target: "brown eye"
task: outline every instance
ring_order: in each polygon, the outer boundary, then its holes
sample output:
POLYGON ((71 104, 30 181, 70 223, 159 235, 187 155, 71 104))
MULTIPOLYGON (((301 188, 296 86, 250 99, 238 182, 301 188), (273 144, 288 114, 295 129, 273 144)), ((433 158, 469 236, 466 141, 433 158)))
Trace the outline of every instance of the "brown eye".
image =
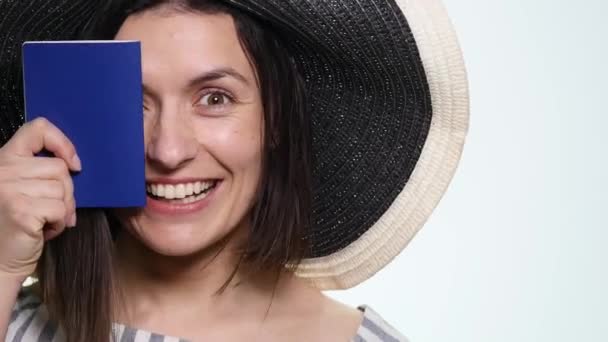
POLYGON ((208 106, 224 105, 229 103, 231 101, 230 100, 227 95, 218 92, 214 92, 206 95, 200 100, 201 104, 208 106))

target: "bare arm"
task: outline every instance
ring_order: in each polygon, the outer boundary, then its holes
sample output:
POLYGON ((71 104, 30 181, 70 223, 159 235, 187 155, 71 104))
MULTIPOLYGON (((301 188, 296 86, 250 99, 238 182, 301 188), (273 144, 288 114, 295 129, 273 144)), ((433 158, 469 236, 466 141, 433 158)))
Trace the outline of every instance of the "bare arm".
POLYGON ((78 171, 81 167, 74 146, 69 140, 56 126, 44 119, 39 118, 23 125, 4 146, 0 147, 0 337, 5 340, 13 309, 15 305, 21 285, 28 275, 34 273, 38 260, 42 253, 44 242, 61 234, 67 225, 75 225, 76 221, 72 179, 69 170, 78 171), (36 153, 47 149, 57 157, 37 157, 36 153))
POLYGON ((24 280, 21 276, 17 277, 12 275, 0 275, 0 341, 5 341, 11 314, 16 302, 19 291, 24 280))

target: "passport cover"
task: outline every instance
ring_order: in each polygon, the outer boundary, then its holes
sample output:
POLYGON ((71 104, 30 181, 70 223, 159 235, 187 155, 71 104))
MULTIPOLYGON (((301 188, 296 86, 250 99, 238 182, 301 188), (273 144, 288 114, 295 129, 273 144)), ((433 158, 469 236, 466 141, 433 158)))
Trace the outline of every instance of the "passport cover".
POLYGON ((142 207, 146 203, 141 60, 140 43, 135 41, 78 41, 48 42, 27 42, 23 44, 23 73, 26 122, 43 116, 57 126, 74 143, 82 163, 82 172, 72 174, 75 193, 76 207, 83 208, 142 207))

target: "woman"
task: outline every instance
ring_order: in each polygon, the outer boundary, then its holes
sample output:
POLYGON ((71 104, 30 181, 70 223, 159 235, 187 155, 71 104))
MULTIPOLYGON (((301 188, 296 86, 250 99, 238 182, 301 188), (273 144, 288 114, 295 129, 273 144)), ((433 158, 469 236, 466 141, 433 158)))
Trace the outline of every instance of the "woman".
MULTIPOLYGON (((370 308, 351 309, 324 296, 319 290, 354 286, 374 274, 403 248, 427 218, 448 184, 459 158, 467 126, 468 111, 465 76, 458 47, 442 8, 432 0, 396 4, 391 1, 349 2, 255 1, 103 1, 52 1, 2 2, 8 18, 0 29, 4 45, 30 40, 87 38, 142 41, 147 205, 139 209, 75 210, 70 174, 88 166, 80 164, 77 149, 57 127, 43 119, 24 124, 0 150, 0 279, 3 290, 0 296, 0 329, 8 341, 103 341, 112 338, 122 341, 192 340, 197 341, 402 341, 406 340, 370 308), (34 286, 22 290, 22 282, 34 273, 40 281, 34 286), (53 159, 34 156, 43 148, 55 153, 53 159)), ((14 127, 20 112, 15 93, 2 93, 3 133, 14 127)), ((19 56, 7 54, 2 64, 2 78, 10 83, 19 56)))

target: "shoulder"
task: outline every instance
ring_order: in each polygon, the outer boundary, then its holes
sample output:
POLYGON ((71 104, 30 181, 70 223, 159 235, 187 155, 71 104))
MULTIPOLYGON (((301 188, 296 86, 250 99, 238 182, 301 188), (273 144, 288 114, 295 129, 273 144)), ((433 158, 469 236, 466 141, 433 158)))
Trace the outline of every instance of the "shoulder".
POLYGON ((410 342, 407 338, 386 321, 383 317, 370 307, 366 305, 360 306, 356 309, 334 300, 326 297, 325 308, 320 316, 324 318, 321 320, 328 324, 323 330, 326 334, 330 332, 333 334, 331 340, 341 340, 355 342, 410 342), (357 334, 353 338, 353 331, 357 334))
POLYGON ((364 313, 356 309, 345 304, 323 295, 323 304, 319 314, 323 327, 321 330, 327 338, 330 333, 334 336, 328 340, 339 340, 346 341, 352 339, 353 335, 359 328, 363 319, 364 313))
POLYGON ((403 335, 388 323, 376 312, 368 306, 359 306, 359 310, 363 312, 363 319, 359 328, 356 336, 353 340, 353 342, 360 342, 364 341, 369 342, 408 342, 409 340, 403 335))
POLYGON ((55 337, 56 327, 48 318, 48 312, 40 299, 32 289, 31 287, 24 287, 20 292, 10 317, 9 324, 6 337, 6 341, 38 341, 42 342, 50 341, 55 337))
POLYGON ((299 328, 290 332, 290 336, 314 336, 301 340, 328 341, 375 342, 408 342, 408 339, 390 325, 376 312, 368 306, 361 306, 357 308, 353 308, 334 299, 295 277, 288 295, 276 296, 283 299, 278 301, 284 305, 275 306, 276 309, 282 308, 280 317, 287 318, 291 322, 298 319, 306 329, 299 328))

